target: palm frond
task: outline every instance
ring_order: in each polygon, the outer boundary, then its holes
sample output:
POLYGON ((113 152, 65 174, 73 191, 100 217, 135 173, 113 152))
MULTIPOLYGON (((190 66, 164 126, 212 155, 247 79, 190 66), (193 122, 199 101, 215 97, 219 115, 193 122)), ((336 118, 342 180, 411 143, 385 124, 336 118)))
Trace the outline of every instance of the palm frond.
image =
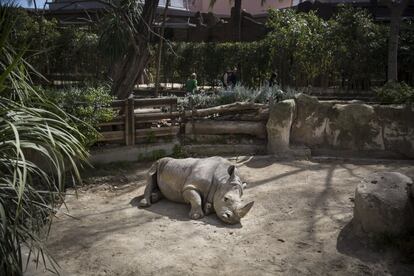
POLYGON ((0 256, 0 275, 23 275, 24 265, 21 248, 24 246, 29 249, 29 255, 42 260, 44 265, 51 264, 51 270, 57 271, 56 263, 47 251, 43 244, 44 239, 43 230, 46 223, 50 224, 57 205, 62 202, 65 183, 68 175, 76 181, 80 181, 78 166, 79 162, 86 162, 87 154, 82 143, 83 135, 70 124, 71 118, 56 106, 44 100, 36 91, 31 82, 28 71, 31 67, 23 58, 24 48, 17 50, 12 48, 8 41, 15 19, 8 6, 0 6, 0 73, 0 129, 0 256))

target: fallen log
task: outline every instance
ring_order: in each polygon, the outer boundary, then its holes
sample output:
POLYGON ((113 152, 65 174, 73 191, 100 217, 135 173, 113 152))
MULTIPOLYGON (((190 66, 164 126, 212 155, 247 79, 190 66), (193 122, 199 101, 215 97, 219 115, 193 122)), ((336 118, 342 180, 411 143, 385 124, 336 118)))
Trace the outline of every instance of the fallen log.
POLYGON ((235 113, 240 111, 251 110, 265 109, 268 106, 266 104, 262 104, 247 102, 237 102, 232 104, 222 105, 218 106, 209 108, 195 110, 193 111, 186 111, 185 114, 186 117, 203 117, 211 115, 218 114, 235 113))
POLYGON ((219 135, 198 134, 196 135, 189 135, 185 136, 183 141, 187 144, 226 144, 230 145, 241 144, 248 145, 261 144, 265 144, 264 139, 259 138, 248 135, 235 134, 219 135))
POLYGON ((139 139, 140 138, 146 138, 150 140, 153 138, 158 137, 170 136, 174 136, 178 135, 180 128, 175 126, 171 126, 173 127, 153 128, 143 129, 139 129, 135 130, 135 138, 139 139))
POLYGON ((158 121, 164 119, 172 119, 177 118, 181 115, 180 114, 179 112, 169 112, 165 113, 153 113, 139 114, 135 114, 135 121, 138 122, 147 122, 158 121))
POLYGON ((215 116, 214 120, 233 121, 267 121, 269 117, 269 109, 267 108, 262 108, 264 109, 252 110, 240 111, 239 113, 235 114, 226 114, 222 116, 216 117, 215 116))
POLYGON ((185 128, 185 132, 187 135, 208 134, 245 134, 255 136, 261 138, 266 138, 267 135, 265 123, 263 122, 234 121, 227 121, 197 120, 198 121, 190 122, 186 123, 185 128))
POLYGON ((208 144, 204 145, 187 145, 183 146, 184 152, 191 154, 195 154, 198 156, 213 156, 218 154, 223 155, 243 155, 266 154, 266 145, 246 145, 240 144, 234 145, 212 144, 208 144))

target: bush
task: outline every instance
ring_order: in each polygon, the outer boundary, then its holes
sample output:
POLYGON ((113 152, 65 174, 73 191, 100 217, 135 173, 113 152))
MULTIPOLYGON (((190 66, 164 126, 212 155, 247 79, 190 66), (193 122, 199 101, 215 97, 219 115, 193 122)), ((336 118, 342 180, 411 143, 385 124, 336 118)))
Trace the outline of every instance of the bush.
MULTIPOLYGON (((200 84, 217 85, 227 67, 239 66, 242 84, 248 87, 260 87, 270 76, 272 72, 277 71, 277 81, 284 87, 330 86, 336 85, 340 82, 342 86, 366 89, 370 80, 385 80, 387 47, 387 26, 375 23, 367 11, 347 6, 341 6, 335 16, 329 20, 325 20, 319 17, 313 12, 301 13, 291 9, 279 10, 270 10, 267 25, 269 32, 263 40, 254 42, 218 43, 173 43, 174 52, 167 48, 163 58, 164 65, 161 70, 165 80, 182 83, 192 71, 197 73, 200 84)), ((401 33, 402 39, 400 49, 406 58, 401 60, 400 68, 405 68, 405 72, 409 72, 412 58, 411 43, 413 39, 413 32, 408 28, 404 28, 401 33)), ((412 29, 412 24, 405 24, 412 29)))
POLYGON ((18 23, 14 7, 9 5, 6 0, 6 5, 0 4, 0 139, 0 271, 0 275, 20 276, 24 275, 24 265, 31 261, 38 263, 43 261, 45 268, 58 274, 56 263, 52 257, 45 248, 44 241, 48 234, 46 222, 50 223, 60 203, 64 202, 64 191, 66 180, 72 180, 73 184, 80 183, 79 165, 78 161, 86 162, 88 155, 81 142, 83 135, 69 124, 71 120, 67 114, 41 96, 33 86, 29 73, 36 74, 28 62, 23 57, 26 52, 18 47, 25 49, 25 45, 14 46, 12 32, 18 23), (23 247, 28 249, 28 254, 23 254, 23 247))
POLYGON ((248 88, 237 84, 233 90, 227 90, 223 89, 219 90, 217 94, 207 94, 203 92, 202 93, 183 98, 178 98, 178 104, 181 109, 191 109, 191 100, 194 108, 205 108, 238 102, 244 102, 267 103, 288 99, 292 98, 299 92, 293 89, 288 88, 284 91, 277 85, 271 87, 267 86, 263 86, 257 89, 248 88))
POLYGON ((86 140, 86 146, 90 146, 96 142, 99 137, 99 134, 96 130, 101 122, 109 122, 114 118, 116 114, 110 107, 113 97, 110 93, 110 86, 101 85, 100 86, 72 87, 64 89, 47 91, 45 94, 54 102, 66 112, 74 117, 74 123, 81 133, 85 134, 86 140))
POLYGON ((380 88, 374 89, 376 93, 378 98, 382 103, 395 104, 414 103, 414 88, 410 86, 403 82, 399 83, 393 82, 387 82, 384 86, 380 88))

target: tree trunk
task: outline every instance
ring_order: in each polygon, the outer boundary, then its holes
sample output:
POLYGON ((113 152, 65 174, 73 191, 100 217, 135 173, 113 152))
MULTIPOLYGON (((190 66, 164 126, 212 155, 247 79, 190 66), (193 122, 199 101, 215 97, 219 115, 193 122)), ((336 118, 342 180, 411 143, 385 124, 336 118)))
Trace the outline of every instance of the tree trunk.
MULTIPOLYGON (((161 63, 163 47, 163 40, 164 39, 160 38, 158 48, 158 52, 157 63, 156 72, 155 91, 155 97, 158 97, 159 95, 160 83, 160 75, 161 63)), ((163 18, 160 35, 162 37, 164 37, 165 29, 165 25, 168 8, 170 4, 170 0, 167 0, 166 3, 163 14, 163 18)))
POLYGON ((142 74, 150 59, 150 54, 148 44, 150 40, 155 13, 158 6, 158 0, 146 0, 143 9, 140 19, 134 27, 136 31, 131 36, 129 45, 126 53, 120 64, 119 70, 116 70, 116 74, 114 77, 114 82, 112 86, 112 93, 117 96, 118 99, 125 99, 132 93, 136 81, 142 74))
POLYGON ((403 0, 399 1, 389 1, 388 6, 390 10, 390 30, 388 44, 388 58, 387 81, 389 82, 394 82, 398 81, 398 49, 399 35, 401 20, 402 15, 405 9, 408 4, 409 0, 403 0))
POLYGON ((131 45, 128 49, 127 53, 123 60, 119 69, 116 73, 117 75, 112 86, 112 91, 113 95, 116 95, 118 99, 126 99, 133 91, 134 86, 136 81, 142 73, 149 61, 150 55, 148 48, 142 48, 141 54, 131 45))
POLYGON ((234 41, 241 41, 241 22, 242 20, 241 15, 242 17, 241 10, 242 0, 235 0, 233 20, 234 24, 234 29, 233 27, 234 33, 234 41))

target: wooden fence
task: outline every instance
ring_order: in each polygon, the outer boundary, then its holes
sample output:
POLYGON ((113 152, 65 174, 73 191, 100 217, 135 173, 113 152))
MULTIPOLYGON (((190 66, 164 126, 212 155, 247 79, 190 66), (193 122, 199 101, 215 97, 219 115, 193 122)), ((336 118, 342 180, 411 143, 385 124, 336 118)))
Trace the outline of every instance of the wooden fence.
POLYGON ((113 101, 112 106, 116 111, 123 110, 122 115, 117 117, 110 122, 99 124, 101 137, 97 142, 116 142, 124 144, 128 146, 138 143, 144 143, 160 137, 173 137, 177 136, 179 132, 179 128, 177 120, 181 115, 177 111, 177 98, 160 98, 138 99, 131 97, 125 100, 117 100, 113 101), (162 120, 162 125, 159 124, 162 120))
POLYGON ((130 98, 126 100, 118 100, 113 102, 112 107, 118 110, 122 109, 124 115, 119 116, 112 121, 100 125, 102 137, 98 142, 123 144, 128 146, 138 144, 150 144, 156 142, 164 141, 179 137, 183 145, 198 147, 204 145, 212 150, 220 145, 223 149, 227 144, 233 148, 240 142, 242 146, 256 149, 255 145, 264 146, 267 138, 266 123, 269 112, 267 105, 247 102, 242 102, 202 109, 194 109, 182 111, 177 111, 177 98, 158 98, 138 99, 130 98), (242 142, 249 140, 248 145, 242 142))

